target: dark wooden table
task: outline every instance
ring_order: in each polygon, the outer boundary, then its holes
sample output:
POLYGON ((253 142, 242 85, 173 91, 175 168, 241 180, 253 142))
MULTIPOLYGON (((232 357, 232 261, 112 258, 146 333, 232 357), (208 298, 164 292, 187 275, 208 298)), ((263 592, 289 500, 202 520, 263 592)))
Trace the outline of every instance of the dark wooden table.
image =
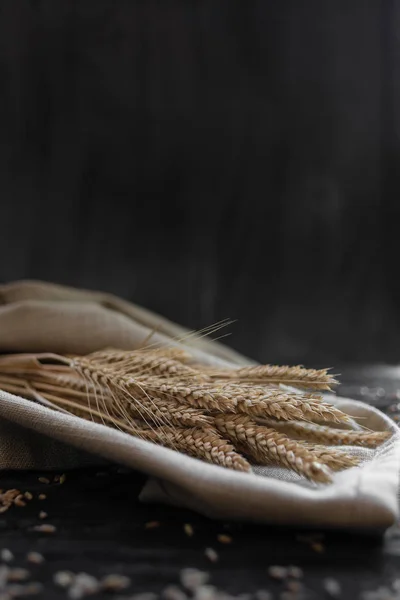
MULTIPOLYGON (((210 584, 230 595, 254 594, 259 590, 269 590, 274 598, 289 600, 297 598, 329 598, 325 578, 334 578, 340 585, 342 598, 369 598, 364 592, 390 586, 400 573, 400 530, 393 528, 384 538, 340 532, 310 532, 291 529, 210 521, 194 513, 157 505, 141 505, 136 498, 144 481, 143 475, 112 467, 103 472, 96 469, 68 472, 65 483, 42 483, 37 480, 43 473, 3 472, 1 487, 28 490, 35 497, 24 507, 10 509, 0 517, 0 547, 9 549, 15 558, 8 566, 29 568, 30 580, 43 583, 42 598, 67 598, 67 591, 55 585, 53 575, 61 571, 84 572, 99 578, 115 573, 129 576, 131 585, 123 592, 103 592, 92 596, 98 598, 127 597, 142 592, 162 593, 169 584, 179 584, 180 571, 187 566, 210 572, 210 584), (275 581, 267 573, 271 565, 297 565, 304 571, 301 593, 287 592, 287 582, 275 581), (45 556, 45 562, 37 566, 26 562, 27 552, 36 551, 45 556), (33 527, 44 522, 56 526, 54 534, 32 531, 33 527), (219 560, 213 564, 205 554, 205 548, 215 548, 219 560), (233 541, 226 545, 217 540, 220 533, 229 535, 233 541), (185 524, 191 524, 193 536, 186 535, 185 524), (151 529, 145 526, 151 521, 159 525, 151 529), (40 510, 48 514, 46 519, 39 519, 40 510), (39 493, 46 493, 46 499, 38 500, 39 493)), ((340 394, 369 401, 387 411, 396 418, 400 408, 400 369, 381 367, 342 369, 340 394)), ((381 589, 379 599, 386 597, 381 589)))

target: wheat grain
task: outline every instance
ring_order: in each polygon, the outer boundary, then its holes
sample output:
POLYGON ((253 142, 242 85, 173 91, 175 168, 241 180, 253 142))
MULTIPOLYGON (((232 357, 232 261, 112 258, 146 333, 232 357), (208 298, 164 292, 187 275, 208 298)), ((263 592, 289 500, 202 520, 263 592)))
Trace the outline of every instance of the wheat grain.
POLYGON ((150 521, 145 524, 145 528, 148 529, 154 529, 159 527, 160 526, 160 522, 156 521, 150 521))
POLYGON ((288 570, 286 567, 278 565, 273 565, 269 567, 268 568, 267 572, 270 577, 279 581, 282 581, 286 579, 288 575, 288 570))
POLYGON ((219 558, 219 556, 215 549, 211 548, 206 548, 204 552, 205 556, 213 563, 218 562, 219 558))
POLYGON ((48 524, 40 524, 42 525, 37 525, 32 528, 33 531, 47 533, 53 533, 56 531, 56 527, 54 525, 48 524))
POLYGON ((220 543, 225 544, 231 544, 233 540, 232 537, 226 534, 219 534, 217 537, 217 539, 220 543))
POLYGON ((193 593, 200 587, 204 585, 208 582, 209 578, 209 574, 194 568, 185 568, 180 571, 180 581, 182 586, 189 591, 193 593))
POLYGON ((127 588, 131 585, 131 579, 126 576, 118 574, 110 574, 103 578, 101 582, 101 589, 105 591, 112 592, 119 591, 123 590, 127 588))
POLYGON ((33 564, 41 564, 45 562, 45 558, 40 553, 33 551, 32 551, 27 554, 26 559, 29 562, 33 564))
POLYGON ((12 562, 14 559, 14 554, 7 548, 3 548, 0 553, 0 557, 3 562, 12 562))

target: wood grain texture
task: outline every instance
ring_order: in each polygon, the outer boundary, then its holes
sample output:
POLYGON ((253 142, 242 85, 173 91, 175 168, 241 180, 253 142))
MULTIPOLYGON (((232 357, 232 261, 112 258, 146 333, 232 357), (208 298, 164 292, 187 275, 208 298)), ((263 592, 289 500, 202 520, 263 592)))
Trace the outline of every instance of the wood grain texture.
POLYGON ((116 292, 196 329, 228 316, 239 320, 228 343, 264 362, 332 363, 338 360, 394 360, 398 355, 400 290, 397 275, 398 160, 400 151, 398 131, 398 2, 333 1, 300 3, 295 0, 232 2, 220 0, 117 1, 3 0, 0 4, 0 185, 1 200, 0 279, 39 278, 116 292))

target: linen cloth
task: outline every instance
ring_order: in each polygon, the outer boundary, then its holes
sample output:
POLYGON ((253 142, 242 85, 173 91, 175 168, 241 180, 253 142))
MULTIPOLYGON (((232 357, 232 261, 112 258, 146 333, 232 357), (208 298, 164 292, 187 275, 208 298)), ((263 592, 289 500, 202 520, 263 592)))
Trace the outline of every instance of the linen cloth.
MULTIPOLYGON (((360 466, 336 473, 330 486, 314 484, 285 469, 273 467, 255 467, 251 474, 233 471, 209 464, 107 427, 56 411, 0 390, 0 469, 64 469, 107 461, 112 461, 147 473, 150 479, 140 495, 145 502, 165 502, 193 509, 212 518, 235 519, 287 525, 383 530, 393 524, 398 517, 398 503, 400 448, 400 431, 390 419, 374 408, 363 403, 329 395, 328 400, 350 415, 362 418, 362 425, 376 431, 389 430, 393 436, 378 449, 346 448, 360 457, 360 466)), ((182 338, 196 359, 205 363, 232 366, 252 364, 251 360, 209 339, 188 337, 185 329, 151 312, 110 295, 73 289, 46 283, 25 281, 0 286, 0 352, 50 352, 83 354, 109 346, 126 349, 138 348, 153 331, 151 342, 173 344, 172 338, 182 338)))

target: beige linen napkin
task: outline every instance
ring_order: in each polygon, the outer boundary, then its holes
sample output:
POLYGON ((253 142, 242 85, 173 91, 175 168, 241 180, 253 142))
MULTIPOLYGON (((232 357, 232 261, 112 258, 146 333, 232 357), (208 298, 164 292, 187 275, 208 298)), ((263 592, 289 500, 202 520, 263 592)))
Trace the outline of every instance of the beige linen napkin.
MULTIPOLYGON (((314 484, 285 469, 269 467, 256 467, 253 474, 240 473, 212 465, 136 438, 111 428, 52 410, 0 390, 0 468, 65 468, 107 460, 141 470, 151 477, 141 494, 142 501, 160 501, 190 508, 214 518, 253 520, 278 524, 344 527, 354 529, 385 529, 397 519, 400 451, 400 432, 391 420, 374 408, 353 400, 330 398, 342 410, 353 416, 363 417, 363 424, 374 431, 389 430, 393 432, 392 438, 376 450, 357 448, 347 448, 361 458, 361 466, 335 474, 333 484, 326 486, 314 484)), ((85 353, 108 346, 132 349, 140 346, 154 329, 153 341, 171 344, 171 338, 186 336, 186 330, 152 313, 113 296, 94 292, 87 292, 39 282, 18 282, 0 286, 0 352, 49 351, 63 353, 85 353)), ((185 342, 197 359, 207 363, 231 365, 250 364, 250 360, 219 344, 206 339, 187 338, 185 342)))

